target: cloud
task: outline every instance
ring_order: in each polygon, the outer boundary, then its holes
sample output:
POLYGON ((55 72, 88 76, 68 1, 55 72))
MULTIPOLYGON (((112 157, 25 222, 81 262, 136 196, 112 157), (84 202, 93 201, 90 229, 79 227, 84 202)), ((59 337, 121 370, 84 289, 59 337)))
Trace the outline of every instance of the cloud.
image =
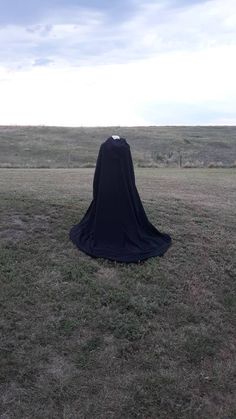
POLYGON ((232 56, 232 49, 211 48, 203 52, 189 54, 181 52, 170 55, 163 54, 157 58, 126 64, 117 64, 94 66, 53 68, 39 67, 19 72, 2 73, 2 78, 6 80, 0 83, 2 98, 0 106, 0 123, 28 124, 45 125, 86 126, 121 125, 188 124, 204 124, 227 118, 233 121, 235 108, 236 86, 231 82, 234 78, 234 56, 236 56, 236 47, 232 56), (221 76, 227 72, 227 79, 221 76))
POLYGON ((51 59, 45 58, 39 58, 38 60, 37 58, 33 64, 35 66, 44 66, 49 64, 53 62, 51 59))
MULTIPOLYGON (((96 33, 99 32, 103 19, 103 15, 99 12, 94 12, 83 10, 80 13, 77 23, 59 22, 61 23, 52 23, 49 18, 43 22, 32 25, 26 26, 7 25, 0 28, 0 43, 2 47, 0 51, 0 63, 10 68, 28 67, 33 65, 34 61, 43 57, 47 56, 54 61, 59 63, 63 61, 72 64, 80 64, 84 62, 82 54, 85 46, 92 45, 96 46, 96 42, 93 38, 96 33), (78 55, 81 59, 81 63, 78 59, 78 55)), ((94 55, 94 48, 90 53, 94 55)))
MULTIPOLYGON (((2 46, 0 53, 0 63, 10 66, 28 66, 38 59, 47 56, 55 62, 66 62, 72 65, 89 65, 131 62, 137 59, 147 59, 162 52, 185 51, 191 51, 217 45, 231 45, 236 43, 236 6, 234 0, 215 0, 196 2, 190 2, 187 6, 185 1, 171 1, 163 0, 159 2, 132 1, 129 5, 127 15, 123 19, 120 13, 116 19, 110 20, 110 16, 114 14, 117 8, 117 1, 113 5, 113 14, 111 14, 111 9, 106 9, 100 5, 100 9, 76 6, 71 0, 64 11, 65 3, 59 1, 54 11, 48 4, 42 3, 47 11, 45 16, 36 1, 36 10, 41 10, 40 19, 33 24, 25 26, 10 24, 1 27, 0 34, 0 42, 2 46)), ((94 7, 96 2, 90 2, 94 7)), ((39 17, 35 11, 35 17, 39 17)))
POLYGON ((174 124, 199 124, 214 121, 235 121, 236 99, 236 89, 234 81, 236 66, 236 5, 234 0, 218 0, 198 1, 174 0, 150 1, 135 0, 115 2, 102 1, 99 5, 96 1, 78 2, 71 0, 67 3, 53 0, 49 4, 45 1, 35 3, 35 9, 31 9, 31 3, 24 2, 23 9, 27 6, 31 17, 26 19, 20 14, 10 19, 9 10, 2 15, 2 25, 0 29, 0 42, 2 47, 0 51, 0 88, 2 100, 0 106, 0 123, 63 125, 135 125, 174 124))
POLYGON ((88 10, 91 12, 99 11, 106 12, 110 21, 116 21, 128 16, 129 12, 133 9, 133 0, 100 0, 99 2, 95 0, 25 0, 21 1, 17 0, 0 0, 0 25, 12 25, 23 26, 40 23, 48 19, 48 18, 55 23, 58 23, 62 21, 73 22, 78 18, 78 15, 81 10, 88 10))

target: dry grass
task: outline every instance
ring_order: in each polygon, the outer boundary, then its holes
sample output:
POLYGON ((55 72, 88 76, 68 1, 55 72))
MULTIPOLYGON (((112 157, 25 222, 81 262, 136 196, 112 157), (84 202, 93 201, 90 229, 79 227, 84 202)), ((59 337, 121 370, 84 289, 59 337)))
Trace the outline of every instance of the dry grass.
POLYGON ((102 259, 93 259, 74 248, 67 236, 70 226, 81 219, 92 198, 93 169, 47 170, 25 170, 1 169, 0 174, 1 211, 0 232, 1 315, 0 372, 0 419, 7 419, 148 418, 165 419, 234 419, 236 415, 236 291, 235 280, 236 274, 235 171, 231 169, 180 170, 176 169, 136 169, 136 183, 150 221, 162 231, 168 232, 173 237, 173 245, 163 258, 152 258, 141 265, 118 264, 102 259))
POLYGON ((182 158, 182 166, 187 168, 196 167, 236 167, 236 144, 235 139, 236 127, 232 126, 168 126, 130 127, 86 127, 72 128, 33 126, 35 127, 19 126, 0 126, 0 167, 10 168, 15 167, 52 168, 95 167, 97 156, 100 144, 114 132, 126 138, 131 147, 135 167, 178 167, 182 158))

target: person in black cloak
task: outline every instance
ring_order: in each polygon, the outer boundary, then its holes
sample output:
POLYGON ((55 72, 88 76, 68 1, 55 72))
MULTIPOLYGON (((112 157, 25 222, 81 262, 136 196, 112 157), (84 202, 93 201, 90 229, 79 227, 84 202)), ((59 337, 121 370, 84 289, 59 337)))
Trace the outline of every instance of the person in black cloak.
POLYGON ((94 174, 93 183, 93 198, 85 214, 79 223, 72 226, 69 233, 69 237, 76 247, 92 257, 109 259, 117 262, 130 263, 132 262, 137 263, 155 256, 163 256, 172 243, 172 239, 168 234, 162 233, 153 226, 148 219, 144 209, 137 189, 135 183, 135 177, 133 164, 130 147, 125 138, 114 135, 110 137, 101 144, 99 151, 94 174))

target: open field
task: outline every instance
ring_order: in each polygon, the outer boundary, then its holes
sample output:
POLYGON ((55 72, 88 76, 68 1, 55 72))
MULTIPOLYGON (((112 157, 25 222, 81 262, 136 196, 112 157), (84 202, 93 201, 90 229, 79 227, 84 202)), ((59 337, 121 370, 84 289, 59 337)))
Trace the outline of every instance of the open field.
POLYGON ((137 167, 176 167, 180 165, 184 167, 236 167, 236 127, 230 126, 186 126, 160 127, 156 126, 144 127, 89 127, 73 128, 51 127, 28 127, 0 126, 0 167, 34 167, 55 168, 94 167, 95 165, 100 144, 111 135, 115 133, 126 138, 131 147, 134 164, 137 167))
POLYGON ((136 184, 149 219, 156 227, 172 236, 173 244, 163 258, 152 258, 140 265, 120 264, 102 259, 93 259, 77 250, 68 239, 69 227, 80 220, 92 199, 92 182, 94 169, 0 169, 0 270, 1 280, 0 403, 0 419, 71 419, 82 418, 109 419, 113 418, 198 419, 235 419, 236 415, 236 217, 236 178, 234 169, 135 169, 136 184))

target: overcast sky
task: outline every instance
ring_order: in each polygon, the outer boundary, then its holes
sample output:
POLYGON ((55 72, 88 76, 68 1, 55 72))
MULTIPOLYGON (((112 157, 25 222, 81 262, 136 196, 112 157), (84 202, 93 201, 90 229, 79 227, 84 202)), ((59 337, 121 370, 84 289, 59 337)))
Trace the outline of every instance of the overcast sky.
POLYGON ((186 125, 236 125, 236 0, 100 0, 0 0, 0 124, 78 126, 186 125))

